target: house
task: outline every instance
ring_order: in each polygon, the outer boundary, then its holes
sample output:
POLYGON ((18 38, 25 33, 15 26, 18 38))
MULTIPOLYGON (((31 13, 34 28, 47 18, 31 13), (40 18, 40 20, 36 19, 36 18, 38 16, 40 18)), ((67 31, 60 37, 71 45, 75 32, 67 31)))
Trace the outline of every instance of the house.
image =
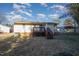
POLYGON ((2 25, 0 25, 0 33, 10 33, 10 27, 2 25))
POLYGON ((35 32, 36 33, 36 32, 42 33, 40 35, 42 35, 43 34, 43 30, 45 32, 46 35, 46 28, 49 27, 51 29, 52 32, 57 24, 57 23, 52 23, 52 22, 16 22, 14 23, 14 33, 20 33, 20 34, 23 34, 28 36, 33 36, 35 32), (32 35, 33 34, 33 35, 32 35))

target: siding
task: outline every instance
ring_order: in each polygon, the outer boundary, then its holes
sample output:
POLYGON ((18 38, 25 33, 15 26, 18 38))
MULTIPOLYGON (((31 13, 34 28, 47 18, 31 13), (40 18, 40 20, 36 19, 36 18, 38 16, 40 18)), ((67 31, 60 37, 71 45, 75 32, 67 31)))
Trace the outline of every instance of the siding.
POLYGON ((0 25, 0 32, 5 32, 9 33, 10 32, 10 28, 6 26, 0 25))
POLYGON ((31 25, 14 25, 14 32, 21 32, 19 33, 24 32, 31 32, 33 26, 31 25))

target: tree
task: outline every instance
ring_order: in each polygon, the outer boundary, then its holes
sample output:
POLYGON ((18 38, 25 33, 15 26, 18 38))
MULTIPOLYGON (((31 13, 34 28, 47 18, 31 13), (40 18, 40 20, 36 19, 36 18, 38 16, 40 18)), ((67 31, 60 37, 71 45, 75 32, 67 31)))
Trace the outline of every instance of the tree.
POLYGON ((70 13, 76 21, 79 27, 79 3, 73 3, 71 4, 70 5, 70 13))
POLYGON ((73 23, 72 19, 67 19, 64 21, 64 25, 67 26, 73 26, 74 25, 74 21, 73 23))
POLYGON ((76 27, 74 23, 74 19, 73 21, 70 17, 70 19, 66 19, 64 22, 64 27, 68 30, 76 32, 76 28, 74 27, 76 27))

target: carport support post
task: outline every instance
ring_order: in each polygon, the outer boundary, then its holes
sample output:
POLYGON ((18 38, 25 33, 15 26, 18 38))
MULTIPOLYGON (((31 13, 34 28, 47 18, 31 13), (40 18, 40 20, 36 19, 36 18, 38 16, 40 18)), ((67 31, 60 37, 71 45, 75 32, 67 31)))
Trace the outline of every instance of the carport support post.
POLYGON ((34 25, 32 32, 32 36, 34 39, 34 27, 36 27, 36 25, 34 25))
POLYGON ((46 39, 48 34, 47 31, 47 23, 45 27, 46 33, 45 31, 46 35, 46 39))
POLYGON ((24 32, 23 34, 26 35, 25 24, 23 24, 24 32))

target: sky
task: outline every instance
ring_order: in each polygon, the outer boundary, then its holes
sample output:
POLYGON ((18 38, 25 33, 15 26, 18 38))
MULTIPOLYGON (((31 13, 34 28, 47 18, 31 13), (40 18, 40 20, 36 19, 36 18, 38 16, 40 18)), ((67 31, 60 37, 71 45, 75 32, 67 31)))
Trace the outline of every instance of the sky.
POLYGON ((0 12, 4 14, 8 21, 8 23, 13 23, 17 21, 26 21, 41 22, 55 22, 60 21, 61 22, 60 26, 63 24, 64 20, 68 18, 72 18, 69 13, 69 5, 71 4, 65 3, 0 3, 0 12))

